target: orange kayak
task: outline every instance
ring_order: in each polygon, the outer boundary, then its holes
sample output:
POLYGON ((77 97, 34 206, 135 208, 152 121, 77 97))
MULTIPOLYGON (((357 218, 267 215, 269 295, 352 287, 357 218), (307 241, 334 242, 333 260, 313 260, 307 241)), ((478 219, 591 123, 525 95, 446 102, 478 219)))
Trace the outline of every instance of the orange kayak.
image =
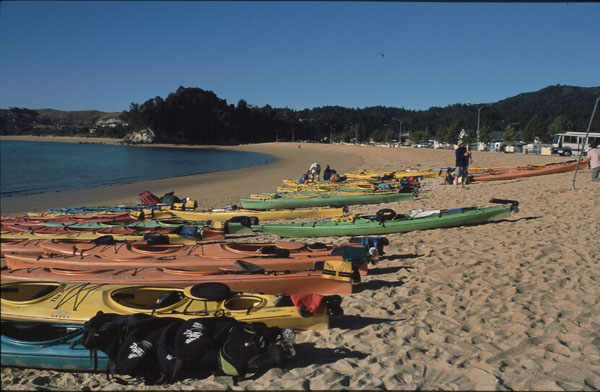
MULTIPOLYGON (((530 167, 504 170, 493 170, 486 173, 472 175, 472 181, 483 181, 506 180, 525 177, 529 177, 550 174, 560 173, 572 171, 577 167, 577 160, 560 163, 553 163, 542 166, 535 167, 537 166, 530 167)), ((579 162, 579 169, 583 169, 588 163, 589 159, 586 159, 579 162)))
MULTIPOLYGON (((10 253, 5 254, 6 266, 11 269, 34 268, 49 268, 82 271, 93 271, 110 270, 152 268, 184 269, 198 273, 213 274, 228 272, 243 272, 248 271, 241 263, 264 269, 268 271, 296 271, 317 270, 324 262, 339 261, 349 261, 358 268, 361 274, 366 274, 367 268, 366 255, 361 260, 353 261, 344 256, 343 251, 338 255, 326 255, 315 257, 258 257, 246 258, 242 257, 234 258, 212 258, 196 255, 151 257, 112 259, 105 258, 94 255, 72 256, 57 255, 53 254, 40 256, 10 253)), ((348 247, 359 251, 363 249, 348 247)))
MULTIPOLYGON (((101 245, 90 243, 80 243, 57 241, 46 241, 39 244, 46 254, 73 255, 83 256, 93 255, 108 259, 122 260, 152 257, 175 256, 200 256, 208 258, 231 259, 265 257, 290 257, 294 258, 303 257, 311 258, 327 256, 338 244, 311 244, 300 242, 284 241, 273 243, 219 243, 188 245, 180 244, 117 243, 101 245)), ((360 244, 344 244, 355 246, 360 246, 360 244)))
POLYGON ((336 294, 348 294, 352 292, 353 284, 348 280, 325 278, 322 271, 307 271, 276 273, 236 274, 207 274, 195 271, 164 268, 152 268, 117 271, 113 270, 99 271, 75 271, 41 268, 33 269, 2 270, 1 277, 3 282, 16 281, 60 281, 66 283, 73 283, 155 285, 161 285, 183 287, 199 283, 216 282, 224 283, 233 291, 269 294, 319 294, 323 295, 336 294))
POLYGON ((38 239, 11 239, 1 238, 0 243, 0 257, 4 257, 8 253, 15 253, 31 255, 40 256, 45 252, 41 247, 41 242, 46 240, 38 239))

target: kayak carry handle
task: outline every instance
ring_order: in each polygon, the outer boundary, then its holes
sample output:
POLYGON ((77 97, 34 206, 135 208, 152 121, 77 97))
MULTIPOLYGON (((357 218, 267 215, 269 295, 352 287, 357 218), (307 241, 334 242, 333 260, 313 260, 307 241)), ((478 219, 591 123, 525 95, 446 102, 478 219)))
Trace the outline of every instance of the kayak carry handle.
POLYGON ((492 198, 490 201, 490 203, 504 204, 511 204, 511 211, 516 212, 520 211, 518 210, 519 202, 515 200, 501 199, 492 198))

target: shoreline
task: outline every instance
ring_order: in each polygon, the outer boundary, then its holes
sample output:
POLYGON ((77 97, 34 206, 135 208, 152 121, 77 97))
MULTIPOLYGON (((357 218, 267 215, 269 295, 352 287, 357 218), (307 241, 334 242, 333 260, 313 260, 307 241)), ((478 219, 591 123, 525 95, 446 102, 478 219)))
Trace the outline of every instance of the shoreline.
MULTIPOLYGON (((239 204, 239 199, 246 197, 251 193, 273 192, 284 178, 297 178, 315 161, 344 169, 345 172, 359 169, 364 161, 358 156, 308 147, 304 144, 282 142, 231 146, 166 144, 135 145, 141 147, 192 148, 202 149, 211 148, 225 150, 254 152, 276 157, 274 162, 236 169, 120 184, 19 196, 4 197, 0 207, 1 215, 11 216, 24 215, 28 212, 41 212, 51 208, 90 206, 134 205, 139 194, 147 189, 159 197, 172 190, 180 198, 189 197, 197 202, 200 209, 219 208, 232 204, 239 204)), ((70 137, 3 136, 0 140, 41 141, 76 143, 89 143, 118 145, 121 139, 70 137)))
MULTIPOLYGON (((430 169, 453 166, 454 157, 453 150, 443 149, 391 148, 362 145, 324 144, 310 143, 272 142, 268 143, 228 146, 215 145, 143 144, 135 146, 142 147, 189 148, 212 148, 225 150, 255 152, 275 157, 275 162, 244 168, 120 184, 19 196, 3 197, 0 206, 0 214, 8 216, 24 215, 30 212, 42 212, 48 209, 68 207, 134 205, 140 193, 147 190, 160 197, 173 190, 179 198, 188 197, 198 202, 198 209, 220 208, 233 204, 239 205, 239 199, 248 197, 252 193, 274 192, 283 179, 300 177, 312 162, 320 162, 323 169, 327 164, 340 173, 364 169, 396 170, 409 168, 430 169)), ((484 152, 476 152, 474 156, 474 166, 502 166, 509 160, 520 164, 557 162, 564 161, 565 157, 484 152)), ((38 141, 119 145, 121 139, 49 136, 1 136, 0 140, 38 141)))

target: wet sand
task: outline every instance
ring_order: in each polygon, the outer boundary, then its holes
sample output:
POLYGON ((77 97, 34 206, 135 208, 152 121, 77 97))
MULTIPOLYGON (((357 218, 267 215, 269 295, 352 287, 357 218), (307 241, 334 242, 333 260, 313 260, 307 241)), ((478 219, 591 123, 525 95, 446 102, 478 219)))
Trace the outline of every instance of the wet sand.
MULTIPOLYGON (((261 389, 329 390, 356 389, 534 390, 600 390, 600 245, 600 186, 592 182, 589 168, 578 173, 575 192, 571 190, 573 172, 514 180, 470 184, 463 190, 441 184, 441 178, 424 179, 421 195, 415 201, 366 206, 350 206, 350 213, 373 213, 382 208, 391 208, 402 214, 414 209, 432 209, 490 205, 490 198, 518 199, 521 211, 508 218, 477 225, 388 235, 387 257, 371 269, 354 294, 343 296, 344 315, 331 321, 331 329, 297 334, 297 359, 282 369, 272 369, 259 377, 234 385, 229 377, 213 376, 201 380, 189 379, 164 386, 123 385, 107 380, 105 375, 2 368, 2 389, 86 390, 261 389)), ((275 163, 255 168, 229 171, 226 176, 210 174, 111 187, 100 196, 97 190, 54 195, 51 201, 32 198, 7 211, 16 213, 62 206, 132 203, 140 192, 147 189, 156 194, 174 190, 178 196, 197 198, 202 207, 220 207, 253 193, 274 191, 282 178, 297 178, 313 160, 342 172, 358 169, 440 168, 453 165, 453 150, 444 150, 310 144, 271 143, 233 148, 270 154, 281 159, 275 163)), ((566 161, 564 157, 477 152, 472 167, 478 167, 566 161)), ((250 242, 278 240, 275 236, 259 233, 234 240, 250 242)), ((326 237, 317 239, 300 238, 296 241, 338 242, 349 238, 326 237)))

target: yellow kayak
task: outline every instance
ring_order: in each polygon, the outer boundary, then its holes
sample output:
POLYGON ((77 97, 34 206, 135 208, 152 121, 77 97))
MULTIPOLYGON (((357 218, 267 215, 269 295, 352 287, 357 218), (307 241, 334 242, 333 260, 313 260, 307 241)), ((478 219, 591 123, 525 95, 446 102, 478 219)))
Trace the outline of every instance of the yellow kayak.
POLYGON ((343 174, 349 179, 367 179, 388 178, 399 179, 410 176, 416 177, 431 178, 438 177, 442 175, 442 171, 438 170, 417 170, 407 169, 405 170, 360 170, 355 172, 345 173, 343 174))
MULTIPOLYGON (((376 189, 376 182, 358 181, 356 182, 328 183, 326 182, 321 183, 321 182, 310 184, 301 184, 293 185, 281 186, 277 188, 277 192, 283 193, 305 191, 326 191, 343 189, 350 190, 348 189, 361 190, 372 190, 376 189)), ((391 185, 395 183, 392 182, 391 185)))
POLYGON ((209 212, 195 211, 178 211, 172 210, 171 213, 181 218, 189 221, 230 219, 234 217, 245 216, 252 217, 256 217, 261 221, 284 219, 311 218, 324 217, 332 217, 341 216, 348 212, 343 208, 305 208, 291 209, 271 210, 259 211, 240 208, 235 210, 223 211, 214 210, 209 212))
POLYGON ((442 176, 443 171, 439 170, 415 170, 417 171, 405 170, 406 171, 399 170, 394 173, 394 177, 397 179, 402 179, 400 178, 411 176, 415 177, 430 178, 434 178, 442 176))
POLYGON ((143 313, 166 317, 178 317, 184 319, 225 316, 246 322, 262 322, 270 326, 307 330, 312 329, 327 329, 329 319, 324 305, 310 317, 302 317, 293 305, 277 305, 278 297, 274 295, 235 293, 225 299, 209 299, 200 296, 199 285, 184 288, 101 284, 67 284, 56 282, 9 282, 0 284, 1 298, 1 320, 46 321, 77 324, 86 322, 98 312, 125 314, 143 313))
POLYGON ((323 189, 330 190, 328 189, 347 188, 366 188, 368 189, 373 187, 379 182, 360 180, 348 180, 340 182, 332 183, 325 181, 321 181, 305 183, 302 184, 294 182, 293 180, 281 180, 285 186, 280 188, 293 189, 323 189))
POLYGON ((364 180, 368 179, 387 178, 391 178, 395 172, 394 170, 371 170, 364 169, 345 173, 342 175, 351 180, 361 179, 364 180))
POLYGON ((321 191, 303 191, 287 193, 274 193, 252 194, 248 198, 255 199, 263 199, 286 198, 309 198, 317 196, 357 196, 377 194, 393 194, 398 193, 398 189, 391 189, 389 190, 375 190, 371 191, 367 190, 355 190, 343 191, 339 190, 321 191))

